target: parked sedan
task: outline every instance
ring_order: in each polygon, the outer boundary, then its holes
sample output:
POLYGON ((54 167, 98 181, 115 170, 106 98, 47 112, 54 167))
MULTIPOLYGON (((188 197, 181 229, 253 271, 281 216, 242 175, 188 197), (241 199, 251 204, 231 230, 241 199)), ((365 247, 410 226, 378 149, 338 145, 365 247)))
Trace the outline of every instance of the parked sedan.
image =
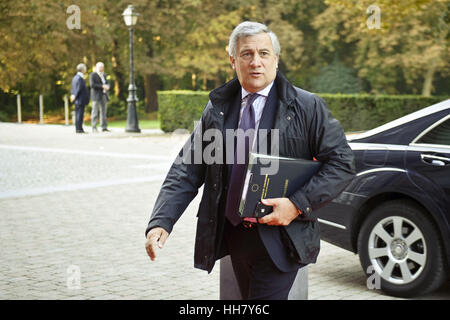
POLYGON ((322 239, 345 249, 358 253, 363 270, 368 277, 378 277, 382 290, 391 295, 405 297, 409 297, 428 293, 438 288, 447 279, 450 259, 450 99, 444 101, 413 113, 377 128, 348 138, 350 145, 354 152, 357 171, 356 177, 340 196, 318 211, 322 239))

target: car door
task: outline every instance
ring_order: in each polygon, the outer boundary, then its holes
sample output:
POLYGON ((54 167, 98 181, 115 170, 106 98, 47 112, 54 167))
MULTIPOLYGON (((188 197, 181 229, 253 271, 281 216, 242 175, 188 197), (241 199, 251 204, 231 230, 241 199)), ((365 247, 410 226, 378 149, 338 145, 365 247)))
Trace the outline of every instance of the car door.
POLYGON ((450 214, 450 115, 447 115, 431 126, 416 138, 409 146, 407 150, 405 167, 409 170, 411 180, 429 195, 447 214, 450 214))

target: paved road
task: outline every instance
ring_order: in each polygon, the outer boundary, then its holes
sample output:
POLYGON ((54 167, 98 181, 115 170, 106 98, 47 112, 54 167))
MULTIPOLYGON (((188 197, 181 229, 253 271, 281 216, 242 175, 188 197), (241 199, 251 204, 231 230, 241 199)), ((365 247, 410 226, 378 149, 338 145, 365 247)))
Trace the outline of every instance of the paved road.
MULTIPOLYGON (((126 134, 121 128, 109 133, 76 135, 72 127, 52 125, 36 125, 0 123, 0 239, 1 245, 0 274, 0 299, 219 299, 219 263, 211 274, 193 268, 193 255, 196 214, 199 197, 194 200, 178 223, 157 260, 152 263, 146 255, 144 247, 144 231, 159 188, 172 160, 185 139, 184 135, 165 135, 156 130, 135 134, 126 134)), ((377 290, 368 290, 357 256, 322 241, 322 250, 317 263, 309 267, 309 299, 394 299, 377 290)), ((450 299, 450 285, 423 299, 450 299)))

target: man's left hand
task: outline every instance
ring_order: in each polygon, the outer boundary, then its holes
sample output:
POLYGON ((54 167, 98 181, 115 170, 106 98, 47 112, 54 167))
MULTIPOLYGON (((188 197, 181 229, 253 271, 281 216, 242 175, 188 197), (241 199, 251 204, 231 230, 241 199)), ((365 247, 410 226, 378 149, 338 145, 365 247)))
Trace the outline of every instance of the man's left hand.
POLYGON ((270 199, 262 199, 262 203, 265 205, 272 206, 273 208, 273 212, 263 217, 258 219, 259 224, 260 223, 277 226, 275 225, 285 226, 289 225, 299 214, 297 207, 287 198, 274 198, 270 199))

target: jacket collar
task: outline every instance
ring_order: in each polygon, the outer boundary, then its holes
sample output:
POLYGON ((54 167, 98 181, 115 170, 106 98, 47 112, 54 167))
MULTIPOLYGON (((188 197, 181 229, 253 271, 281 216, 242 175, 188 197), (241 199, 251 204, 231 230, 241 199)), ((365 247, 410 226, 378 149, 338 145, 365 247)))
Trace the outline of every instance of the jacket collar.
POLYGON ((297 92, 295 88, 285 77, 282 72, 278 70, 277 72, 277 76, 275 80, 275 84, 277 85, 277 92, 279 100, 280 100, 289 106, 291 106, 293 101, 297 98, 297 92))
MULTIPOLYGON (((215 89, 210 92, 209 97, 213 106, 220 109, 227 108, 233 102, 237 95, 240 95, 241 86, 237 78, 234 79, 215 89)), ((225 112, 228 110, 224 110, 225 112)))

